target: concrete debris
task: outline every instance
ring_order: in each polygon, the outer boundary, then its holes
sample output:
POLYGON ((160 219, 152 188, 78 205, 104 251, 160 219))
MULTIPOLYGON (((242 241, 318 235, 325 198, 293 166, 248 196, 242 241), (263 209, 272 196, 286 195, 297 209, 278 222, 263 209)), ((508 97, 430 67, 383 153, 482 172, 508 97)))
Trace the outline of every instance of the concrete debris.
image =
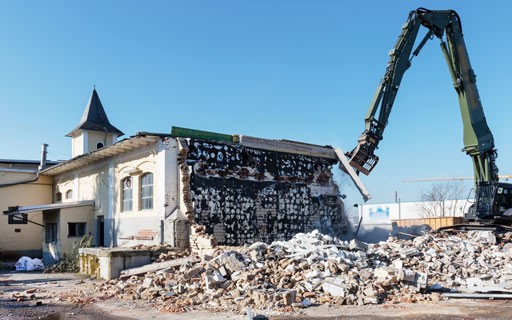
MULTIPOLYGON (((169 260, 165 261, 157 262, 140 267, 122 270, 120 274, 120 279, 125 279, 130 277, 134 275, 141 275, 145 274, 149 272, 154 272, 167 269, 178 266, 184 265, 191 262, 197 262, 199 259, 196 261, 193 260, 193 257, 187 257, 183 258, 178 258, 174 260, 169 260)), ((188 272, 190 273, 196 271, 193 269, 188 272)))
POLYGON ((165 310, 185 310, 196 308, 235 310, 242 312, 248 308, 259 310, 286 308, 304 308, 317 304, 368 304, 431 301, 437 301, 443 297, 438 292, 511 292, 512 286, 512 233, 494 233, 486 231, 439 233, 428 233, 410 240, 391 237, 386 241, 375 244, 367 244, 356 240, 344 241, 315 231, 308 233, 299 233, 288 241, 278 241, 268 244, 259 242, 245 247, 219 247, 205 254, 192 255, 190 261, 156 272, 149 272, 142 276, 133 275, 124 280, 110 280, 98 284, 97 288, 108 295, 129 299, 143 299, 155 303, 165 310))
POLYGON ((412 239, 416 237, 417 236, 423 235, 431 231, 432 229, 429 225, 423 224, 424 225, 402 226, 398 226, 397 222, 392 222, 392 228, 391 235, 394 237, 398 237, 404 239, 412 239))

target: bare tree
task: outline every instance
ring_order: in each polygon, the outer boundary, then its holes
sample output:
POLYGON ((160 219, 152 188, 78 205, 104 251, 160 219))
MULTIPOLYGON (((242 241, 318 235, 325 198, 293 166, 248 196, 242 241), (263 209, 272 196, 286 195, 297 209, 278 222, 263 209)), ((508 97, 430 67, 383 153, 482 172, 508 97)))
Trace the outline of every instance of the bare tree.
POLYGON ((461 180, 453 180, 447 182, 437 183, 433 184, 428 190, 422 192, 421 198, 420 209, 425 217, 454 216, 458 206, 464 202, 463 198, 467 195, 467 185, 461 180), (450 204, 446 204, 448 200, 452 200, 450 204))

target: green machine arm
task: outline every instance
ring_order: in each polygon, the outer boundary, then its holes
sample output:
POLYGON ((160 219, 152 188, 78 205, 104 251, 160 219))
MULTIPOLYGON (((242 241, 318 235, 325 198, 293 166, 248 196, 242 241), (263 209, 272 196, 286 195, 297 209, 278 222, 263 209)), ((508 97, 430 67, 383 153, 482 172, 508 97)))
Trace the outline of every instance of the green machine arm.
POLYGON ((452 10, 430 10, 419 8, 410 12, 409 16, 395 45, 389 54, 390 58, 384 76, 377 88, 365 118, 365 129, 358 141, 358 145, 350 152, 345 155, 349 158, 349 164, 358 171, 368 175, 376 165, 379 159, 374 153, 382 139, 403 75, 410 66, 413 57, 417 56, 427 41, 435 36, 441 40, 441 49, 445 57, 458 99, 463 122, 464 134, 464 151, 472 158, 476 183, 498 181, 498 169, 495 163, 497 155, 494 145, 494 140, 486 121, 476 84, 476 78, 471 65, 463 37, 461 22, 457 13, 452 10), (413 52, 413 47, 421 25, 426 27, 428 32, 413 52))

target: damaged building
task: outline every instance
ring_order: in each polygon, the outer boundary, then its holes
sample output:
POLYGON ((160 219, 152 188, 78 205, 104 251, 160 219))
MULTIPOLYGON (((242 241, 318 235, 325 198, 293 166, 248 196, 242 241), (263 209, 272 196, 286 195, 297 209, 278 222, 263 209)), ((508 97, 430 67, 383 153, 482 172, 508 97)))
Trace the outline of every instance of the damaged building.
POLYGON ((188 184, 183 185, 190 191, 184 191, 184 200, 188 205, 186 214, 189 220, 204 226, 207 233, 212 235, 219 244, 240 245, 258 241, 269 242, 288 239, 297 233, 318 229, 325 233, 341 235, 347 226, 343 213, 343 206, 331 170, 337 162, 331 149, 292 142, 266 140, 243 136, 227 136, 225 140, 204 140, 192 138, 186 140, 186 156, 181 163, 183 176, 188 184))
POLYGON ((94 245, 106 247, 161 244, 165 243, 180 247, 209 245, 214 244, 239 245, 260 241, 286 240, 299 232, 306 232, 317 229, 324 233, 343 236, 348 230, 348 222, 345 217, 338 187, 333 178, 332 168, 338 161, 333 148, 289 141, 262 139, 241 135, 231 135, 174 127, 170 134, 140 132, 128 138, 117 141, 124 134, 110 123, 97 93, 94 89, 78 126, 70 132, 73 158, 42 170, 38 173, 53 183, 51 202, 28 206, 19 206, 7 213, 11 215, 41 214, 43 229, 43 258, 48 263, 56 261, 84 236, 89 235, 94 238, 94 245))

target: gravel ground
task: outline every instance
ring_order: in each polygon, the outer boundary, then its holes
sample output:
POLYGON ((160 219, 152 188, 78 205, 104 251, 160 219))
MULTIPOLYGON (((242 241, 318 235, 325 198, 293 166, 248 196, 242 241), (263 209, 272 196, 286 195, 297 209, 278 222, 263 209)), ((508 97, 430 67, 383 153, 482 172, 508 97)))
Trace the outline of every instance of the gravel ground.
MULTIPOLYGON (((247 320, 247 315, 193 311, 179 314, 162 313, 157 310, 149 303, 143 301, 107 300, 98 299, 98 294, 93 288, 94 280, 81 278, 73 274, 44 274, 37 272, 22 273, 2 271, 0 275, 0 319, 12 320, 17 319, 35 319, 54 320, 75 319, 79 320, 94 319, 153 319, 202 320, 219 319, 247 320), (12 300, 14 292, 19 292, 21 301, 12 300)), ((331 307, 323 305, 291 312, 258 312, 266 315, 269 319, 276 320, 323 319, 327 320, 358 319, 389 319, 393 318, 408 319, 462 319, 466 320, 489 319, 505 319, 512 318, 512 301, 506 300, 448 300, 435 303, 401 304, 372 305, 362 306, 343 306, 331 307)))

